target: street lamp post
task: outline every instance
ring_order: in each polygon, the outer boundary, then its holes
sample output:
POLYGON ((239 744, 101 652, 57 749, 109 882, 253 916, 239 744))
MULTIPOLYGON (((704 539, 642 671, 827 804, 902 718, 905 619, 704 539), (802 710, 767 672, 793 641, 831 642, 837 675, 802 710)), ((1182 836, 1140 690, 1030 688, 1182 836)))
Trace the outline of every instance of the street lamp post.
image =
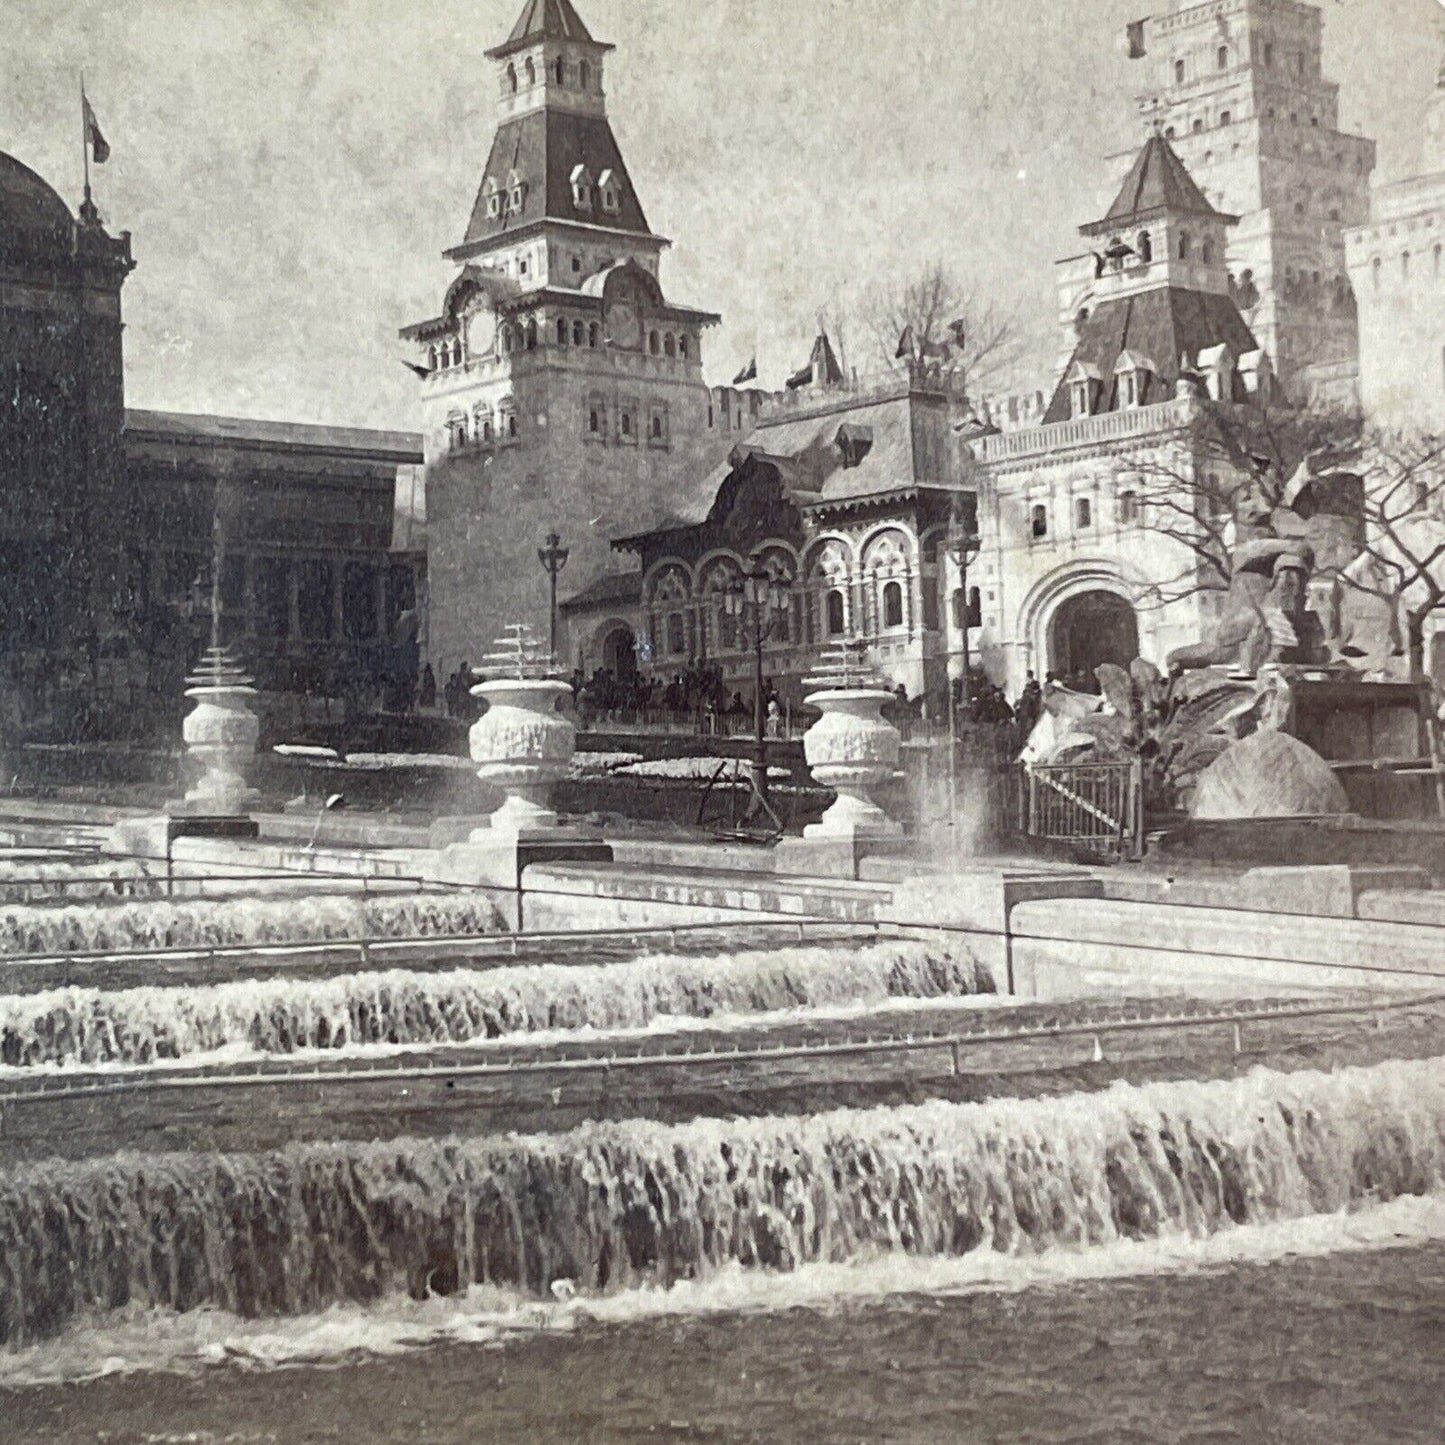
POLYGON ((788 603, 789 589, 762 568, 754 568, 723 595, 725 614, 740 622, 750 618, 754 659, 754 758, 750 766, 755 797, 749 809, 750 814, 766 801, 768 794, 768 773, 763 659, 764 645, 788 603))
POLYGON ((570 553, 568 548, 562 546, 559 533, 552 531, 547 536, 545 546, 537 551, 538 560, 550 577, 550 600, 549 647, 551 656, 555 659, 557 651, 558 611, 557 585, 559 576, 566 564, 570 553))
POLYGON ((975 528, 964 524, 956 506, 950 518, 946 549, 958 571, 960 604, 957 620, 961 637, 962 672, 961 685, 957 699, 951 678, 948 687, 949 709, 949 783, 950 817, 956 847, 958 835, 957 799, 958 787, 958 750, 959 736, 958 713, 961 705, 966 717, 971 697, 971 666, 969 633, 971 620, 968 585, 969 564, 978 554, 982 543, 975 528))

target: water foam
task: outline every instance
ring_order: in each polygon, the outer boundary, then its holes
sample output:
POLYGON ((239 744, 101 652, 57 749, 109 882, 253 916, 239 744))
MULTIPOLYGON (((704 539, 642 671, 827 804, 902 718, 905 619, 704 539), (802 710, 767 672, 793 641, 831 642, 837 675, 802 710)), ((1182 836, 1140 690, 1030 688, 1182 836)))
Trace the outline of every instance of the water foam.
POLYGON ((567 1135, 295 1146, 267 1155, 119 1156, 111 1160, 26 1166, 0 1181, 0 1336, 14 1347, 59 1332, 76 1320, 115 1309, 217 1310, 249 1318, 315 1315, 335 1305, 465 1294, 474 1287, 542 1300, 563 1279, 586 1295, 702 1287, 731 1273, 747 1277, 886 1260, 892 1274, 904 1263, 1073 1252, 1137 1241, 1190 1239, 1439 1192, 1445 1182, 1445 1071, 1432 1059, 1324 1074, 1255 1072, 1242 1080, 1116 1086, 1100 1094, 838 1112, 801 1118, 589 1125, 567 1135))
POLYGON ((353 1053, 379 1047, 455 1045, 522 1034, 639 1030, 665 1019, 720 1021, 790 1011, 867 1007, 898 999, 957 998, 992 989, 991 979, 969 958, 925 943, 889 942, 858 948, 779 949, 710 957, 656 956, 598 966, 537 965, 430 973, 391 971, 318 980, 270 979, 241 981, 198 988, 145 988, 121 991, 69 988, 28 996, 0 997, 0 1065, 54 1069, 289 1054, 316 1049, 353 1053))

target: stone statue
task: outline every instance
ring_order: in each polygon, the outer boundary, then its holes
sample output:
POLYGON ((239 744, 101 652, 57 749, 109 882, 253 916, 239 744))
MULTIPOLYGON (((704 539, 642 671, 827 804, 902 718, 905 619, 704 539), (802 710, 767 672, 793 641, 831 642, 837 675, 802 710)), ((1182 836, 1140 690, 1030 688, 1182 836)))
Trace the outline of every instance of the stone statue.
POLYGON ((1241 543, 1232 554, 1233 575, 1212 637, 1199 644, 1177 649, 1168 655, 1167 666, 1171 674, 1206 667, 1227 667, 1238 677, 1253 677, 1268 662, 1323 666, 1331 661, 1323 626, 1307 603, 1307 585, 1314 568, 1314 549, 1303 540, 1264 536, 1241 543))

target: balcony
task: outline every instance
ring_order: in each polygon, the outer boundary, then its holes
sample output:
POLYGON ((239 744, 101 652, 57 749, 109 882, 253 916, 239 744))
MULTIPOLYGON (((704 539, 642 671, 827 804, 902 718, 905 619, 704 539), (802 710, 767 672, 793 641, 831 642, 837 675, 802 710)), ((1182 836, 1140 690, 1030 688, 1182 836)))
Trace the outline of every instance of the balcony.
POLYGON ((980 462, 994 465, 1043 454, 1052 455, 1062 451, 1187 427, 1194 417, 1194 400, 1186 397, 1156 404, 1072 419, 1026 430, 981 438, 976 444, 980 462))

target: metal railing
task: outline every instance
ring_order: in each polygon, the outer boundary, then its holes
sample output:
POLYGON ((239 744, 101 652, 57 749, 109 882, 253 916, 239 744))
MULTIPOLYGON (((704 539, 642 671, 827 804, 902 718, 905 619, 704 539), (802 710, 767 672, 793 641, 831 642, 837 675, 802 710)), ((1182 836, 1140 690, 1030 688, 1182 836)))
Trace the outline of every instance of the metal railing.
POLYGON ((1026 831, 1030 837, 1072 845, 1109 858, 1136 858, 1142 854, 1144 831, 1144 794, 1141 764, 1137 760, 1115 763, 1061 764, 1028 767, 1023 778, 1026 792, 1026 831))

